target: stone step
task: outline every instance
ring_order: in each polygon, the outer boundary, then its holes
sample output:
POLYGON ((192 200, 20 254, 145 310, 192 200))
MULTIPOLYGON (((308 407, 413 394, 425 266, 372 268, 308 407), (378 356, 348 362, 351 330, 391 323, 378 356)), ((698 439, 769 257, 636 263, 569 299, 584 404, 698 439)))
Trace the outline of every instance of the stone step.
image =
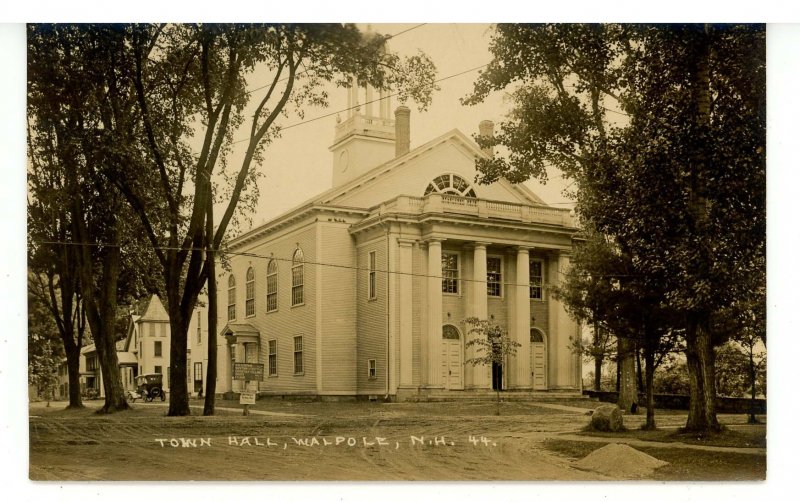
MULTIPOLYGON (((404 396, 399 396, 401 400, 407 401, 422 402, 465 401, 490 401, 498 399, 495 391, 456 390, 450 391, 422 391, 417 393, 410 393, 404 396)), ((591 398, 573 390, 553 390, 549 391, 530 391, 524 392, 504 391, 500 393, 500 401, 547 401, 570 400, 591 400, 591 398)))

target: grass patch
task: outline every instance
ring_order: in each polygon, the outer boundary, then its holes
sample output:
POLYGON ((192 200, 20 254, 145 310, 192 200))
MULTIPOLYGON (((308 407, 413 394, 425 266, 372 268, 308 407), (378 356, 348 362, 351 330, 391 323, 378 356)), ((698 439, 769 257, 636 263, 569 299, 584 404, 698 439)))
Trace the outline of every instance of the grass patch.
POLYGON ((754 426, 752 427, 739 427, 735 430, 724 428, 721 432, 702 435, 673 429, 660 429, 652 431, 637 429, 624 430, 617 433, 596 431, 588 427, 584 428, 579 434, 594 437, 606 437, 612 439, 622 435, 627 438, 658 442, 677 442, 694 445, 751 448, 766 448, 766 426, 754 426))
MULTIPOLYGON (((637 447, 637 449, 669 464, 656 470, 652 479, 667 481, 726 481, 763 480, 766 476, 766 455, 759 455, 736 453, 689 450, 678 448, 637 447)), ((544 442, 544 447, 553 452, 573 460, 579 460, 608 443, 585 442, 555 439, 549 439, 544 442)))

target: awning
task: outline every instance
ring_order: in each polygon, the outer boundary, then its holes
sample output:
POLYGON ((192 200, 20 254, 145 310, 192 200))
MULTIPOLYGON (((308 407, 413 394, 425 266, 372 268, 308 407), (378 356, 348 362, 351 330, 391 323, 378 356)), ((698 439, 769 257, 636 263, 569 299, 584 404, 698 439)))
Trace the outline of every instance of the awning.
POLYGON ((232 323, 226 325, 223 329, 220 334, 227 339, 228 343, 258 343, 260 339, 260 333, 256 328, 249 324, 236 324, 232 323))

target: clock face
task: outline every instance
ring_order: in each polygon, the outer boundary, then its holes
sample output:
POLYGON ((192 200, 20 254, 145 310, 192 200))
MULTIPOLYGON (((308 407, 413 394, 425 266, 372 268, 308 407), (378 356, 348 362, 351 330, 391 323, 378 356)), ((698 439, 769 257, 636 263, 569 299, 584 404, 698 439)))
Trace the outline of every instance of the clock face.
POLYGON ((349 165, 349 154, 347 149, 345 149, 340 153, 339 158, 339 168, 341 172, 345 172, 348 169, 349 165))

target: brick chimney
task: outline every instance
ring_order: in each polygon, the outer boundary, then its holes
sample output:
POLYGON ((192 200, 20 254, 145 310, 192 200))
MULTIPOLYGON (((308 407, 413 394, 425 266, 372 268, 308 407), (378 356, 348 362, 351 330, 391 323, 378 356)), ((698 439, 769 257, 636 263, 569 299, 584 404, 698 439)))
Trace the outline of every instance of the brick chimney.
POLYGON ((402 156, 410 151, 410 110, 408 107, 400 105, 395 111, 395 143, 396 157, 402 156))
MULTIPOLYGON (((479 123, 479 135, 486 138, 493 138, 494 134, 494 123, 489 120, 484 120, 479 123)), ((493 147, 485 147, 481 150, 489 157, 493 157, 493 147)))

